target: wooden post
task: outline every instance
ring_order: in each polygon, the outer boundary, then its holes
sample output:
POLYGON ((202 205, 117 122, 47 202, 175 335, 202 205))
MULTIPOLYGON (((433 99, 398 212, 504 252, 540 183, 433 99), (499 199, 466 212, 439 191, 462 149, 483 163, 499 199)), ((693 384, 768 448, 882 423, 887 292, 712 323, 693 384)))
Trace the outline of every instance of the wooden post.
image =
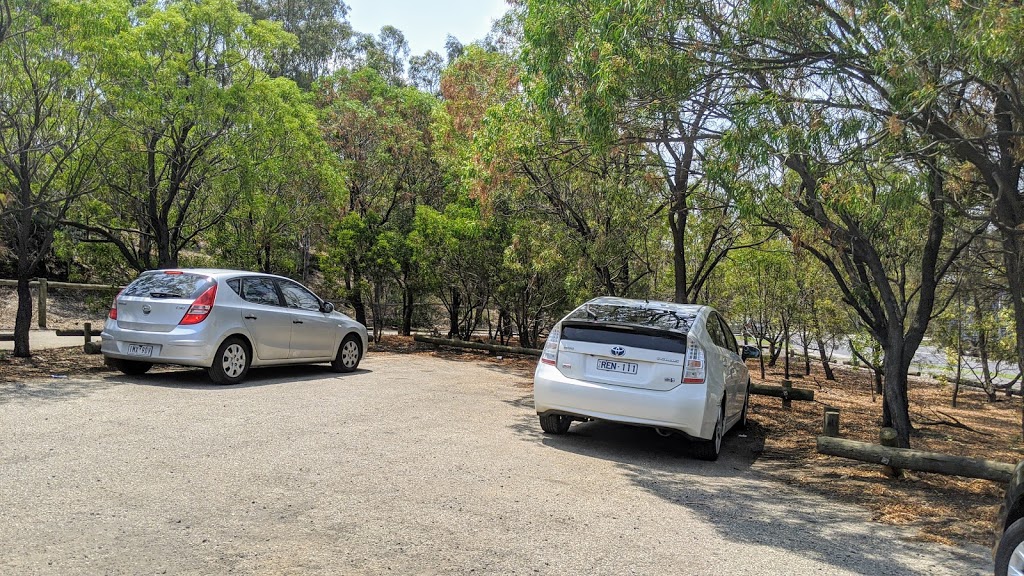
POLYGON ((84 326, 84 339, 86 347, 90 344, 92 335, 91 334, 91 322, 85 322, 83 326, 84 326))
POLYGON ((782 382, 783 391, 782 400, 782 406, 786 409, 790 409, 792 405, 791 393, 792 391, 792 382, 785 378, 782 382))
POLYGON ((830 437, 838 437, 840 428, 840 409, 832 407, 825 407, 823 415, 823 435, 830 437))
POLYGON ((47 322, 47 282, 46 278, 38 278, 38 324, 39 328, 46 328, 47 322))
MULTIPOLYGON (((880 431, 879 437, 881 445, 887 447, 897 447, 897 433, 895 429, 890 427, 883 427, 880 431)), ((883 462, 882 472, 888 476, 893 477, 899 477, 903 474, 901 470, 888 465, 888 459, 884 459, 883 462)))

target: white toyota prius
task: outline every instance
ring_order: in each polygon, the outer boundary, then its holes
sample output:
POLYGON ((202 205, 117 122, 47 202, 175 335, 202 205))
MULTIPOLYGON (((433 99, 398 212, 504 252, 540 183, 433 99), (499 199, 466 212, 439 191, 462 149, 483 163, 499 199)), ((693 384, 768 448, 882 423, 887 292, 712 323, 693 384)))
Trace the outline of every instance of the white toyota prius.
POLYGON ((564 434, 573 421, 604 420, 654 428, 663 436, 680 435, 691 442, 695 455, 700 459, 717 460, 724 435, 733 425, 746 425, 750 379, 744 360, 760 355, 756 346, 739 346, 731 330, 720 314, 709 306, 603 297, 588 301, 553 326, 534 375, 534 402, 543 431, 550 434, 564 434))

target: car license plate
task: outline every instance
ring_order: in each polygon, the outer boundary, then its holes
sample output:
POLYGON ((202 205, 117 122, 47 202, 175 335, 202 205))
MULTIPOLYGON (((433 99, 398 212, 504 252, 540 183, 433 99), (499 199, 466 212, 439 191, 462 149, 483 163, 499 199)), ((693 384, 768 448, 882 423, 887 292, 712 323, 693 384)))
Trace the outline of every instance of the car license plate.
POLYGON ((127 349, 127 354, 135 356, 151 356, 153 352, 153 345, 128 344, 127 349))
POLYGON ((602 360, 598 360, 597 367, 600 370, 634 375, 638 373, 638 364, 629 362, 602 360))

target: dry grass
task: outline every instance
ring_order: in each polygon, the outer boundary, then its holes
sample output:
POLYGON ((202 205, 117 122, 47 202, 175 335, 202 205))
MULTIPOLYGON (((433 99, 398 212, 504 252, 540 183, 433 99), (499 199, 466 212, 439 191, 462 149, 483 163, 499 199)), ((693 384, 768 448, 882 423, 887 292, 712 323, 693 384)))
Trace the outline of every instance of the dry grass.
MULTIPOLYGON (((884 475, 879 466, 816 453, 815 438, 820 432, 823 407, 832 406, 841 409, 841 437, 876 443, 881 422, 881 398, 872 398, 872 380, 869 371, 836 367, 837 381, 828 381, 818 372, 792 378, 796 387, 815 390, 815 402, 793 402, 792 409, 783 409, 778 398, 759 396, 752 397, 751 417, 756 424, 753 429, 765 435, 764 450, 759 456, 758 468, 777 479, 871 509, 877 522, 916 527, 919 539, 950 544, 967 543, 990 545, 994 516, 1003 494, 1003 486, 989 481, 914 472, 899 480, 884 475)), ((962 390, 957 408, 951 408, 952 389, 930 378, 912 378, 910 385, 910 412, 919 434, 912 438, 912 446, 917 449, 1017 463, 1022 457, 1020 397, 1011 400, 1001 396, 994 403, 978 390, 962 390), (925 422, 952 421, 952 417, 971 429, 925 422)), ((109 372, 99 355, 84 356, 78 348, 38 351, 31 359, 0 358, 0 382, 74 375, 97 375, 109 372)), ((370 350, 396 353, 427 354, 457 362, 485 362, 522 377, 521 386, 530 388, 536 358, 509 356, 494 356, 417 344, 411 338, 385 336, 381 343, 372 344, 370 350)), ((783 375, 772 369, 764 381, 776 385, 783 375)), ((751 373, 756 383, 761 380, 755 363, 751 362, 751 373)))

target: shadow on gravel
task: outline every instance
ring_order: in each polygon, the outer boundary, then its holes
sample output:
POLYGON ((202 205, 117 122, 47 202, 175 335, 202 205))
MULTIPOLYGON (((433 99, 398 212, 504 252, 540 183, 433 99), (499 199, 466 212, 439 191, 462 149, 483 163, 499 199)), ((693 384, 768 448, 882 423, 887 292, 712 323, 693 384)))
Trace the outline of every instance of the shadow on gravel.
POLYGON ((723 452, 717 462, 698 461, 688 455, 685 442, 675 437, 664 438, 651 429, 606 422, 573 423, 568 433, 561 436, 544 435, 532 410, 532 395, 507 402, 528 412, 509 427, 522 440, 580 456, 610 461, 637 487, 674 505, 683 506, 716 528, 721 535, 734 542, 782 549, 848 570, 875 575, 915 573, 920 568, 906 565, 891 552, 898 549, 902 558, 935 557, 935 565, 950 574, 977 574, 979 561, 966 553, 940 545, 892 539, 895 528, 871 522, 868 512, 851 505, 832 505, 826 498, 772 479, 752 468, 764 449, 763 431, 755 420, 746 431, 730 431, 723 442, 723 452))
POLYGON ((273 385, 281 385, 303 381, 333 379, 342 379, 371 373, 371 370, 359 369, 350 373, 336 373, 327 366, 315 365, 298 365, 260 368, 252 368, 241 383, 232 385, 219 385, 211 382, 205 370, 186 368, 156 372, 139 376, 113 375, 104 379, 113 382, 158 387, 215 391, 225 391, 273 385))
POLYGON ((49 380, 43 379, 35 379, 24 382, 8 382, 0 383, 0 405, 18 402, 53 401, 62 401, 80 399, 99 390, 106 389, 121 384, 103 379, 91 379, 87 380, 67 378, 54 378, 49 380))

